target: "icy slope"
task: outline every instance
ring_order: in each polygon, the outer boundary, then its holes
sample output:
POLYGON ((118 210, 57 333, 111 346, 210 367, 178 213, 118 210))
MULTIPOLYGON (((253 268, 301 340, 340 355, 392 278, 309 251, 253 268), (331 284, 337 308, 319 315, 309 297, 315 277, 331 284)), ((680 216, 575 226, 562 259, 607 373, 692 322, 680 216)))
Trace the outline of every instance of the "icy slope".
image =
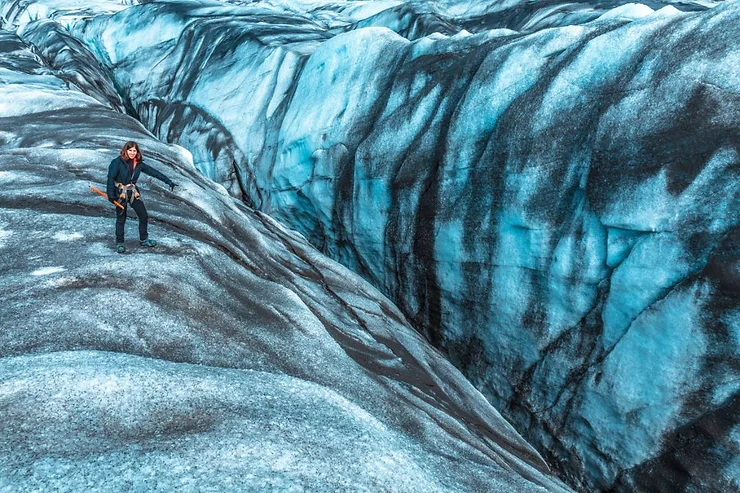
MULTIPOLYGON (((410 327, 395 307, 366 282, 314 250, 304 239, 239 203, 192 168, 186 151, 158 142, 137 122, 67 85, 14 35, 0 30, 0 298, 0 408, 0 489, 7 491, 488 491, 569 491, 549 475, 542 459, 455 369, 410 327), (129 254, 113 253, 113 207, 87 188, 104 182, 107 164, 123 141, 133 138, 141 143, 150 163, 182 185, 174 195, 148 178, 141 182, 152 219, 151 234, 161 242, 155 250, 145 250, 129 240, 129 254)), ((129 220, 128 239, 135 239, 135 221, 129 220)))

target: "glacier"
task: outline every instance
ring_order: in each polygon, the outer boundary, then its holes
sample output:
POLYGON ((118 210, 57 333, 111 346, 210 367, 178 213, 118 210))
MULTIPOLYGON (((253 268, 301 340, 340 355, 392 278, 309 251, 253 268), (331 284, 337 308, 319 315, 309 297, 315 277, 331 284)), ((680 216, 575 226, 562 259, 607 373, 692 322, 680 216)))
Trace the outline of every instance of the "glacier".
MULTIPOLYGON (((85 62, 72 51, 54 58, 44 57, 10 31, 0 30, 0 285, 2 329, 0 333, 0 491, 449 491, 572 492, 552 473, 544 460, 452 365, 417 333, 393 304, 367 282, 317 251, 299 234, 247 206, 198 171, 187 149, 160 141, 133 118, 120 111, 103 72, 90 66, 79 81, 54 63, 85 62), (140 143, 148 161, 180 184, 174 193, 152 178, 139 181, 151 218, 150 233, 160 241, 155 250, 134 247, 122 256, 112 250, 114 217, 111 205, 88 189, 103 182, 117 146, 132 137, 140 143)), ((46 22, 34 35, 48 28, 50 47, 63 32, 46 22)))
MULTIPOLYGON (((296 230, 318 249, 362 276, 397 304, 404 316, 458 368, 572 486, 589 491, 730 491, 740 487, 738 462, 740 291, 739 177, 740 54, 735 45, 740 29, 738 2, 658 2, 643 4, 608 2, 149 2, 131 6, 115 2, 46 2, 0 2, 4 22, 46 59, 57 76, 113 111, 124 108, 159 139, 188 149, 195 169, 250 206, 296 230)), ((10 145, 24 145, 29 128, 0 135, 10 145)), ((66 143, 61 131, 37 137, 36 146, 66 143)))

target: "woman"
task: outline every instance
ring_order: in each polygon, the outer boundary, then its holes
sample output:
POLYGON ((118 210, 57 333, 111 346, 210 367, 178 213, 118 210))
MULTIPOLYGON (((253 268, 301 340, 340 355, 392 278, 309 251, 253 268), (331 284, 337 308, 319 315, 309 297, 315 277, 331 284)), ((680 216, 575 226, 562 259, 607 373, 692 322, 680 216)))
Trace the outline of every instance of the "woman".
POLYGON ((139 177, 142 172, 165 182, 173 191, 176 184, 163 174, 144 163, 140 149, 137 143, 133 141, 127 141, 123 146, 118 157, 110 163, 107 180, 107 194, 109 201, 113 202, 117 200, 124 208, 116 207, 116 252, 125 253, 124 234, 124 228, 126 220, 127 205, 130 203, 139 220, 139 236, 141 246, 152 247, 156 246, 156 242, 148 238, 148 216, 147 211, 136 184, 139 177))

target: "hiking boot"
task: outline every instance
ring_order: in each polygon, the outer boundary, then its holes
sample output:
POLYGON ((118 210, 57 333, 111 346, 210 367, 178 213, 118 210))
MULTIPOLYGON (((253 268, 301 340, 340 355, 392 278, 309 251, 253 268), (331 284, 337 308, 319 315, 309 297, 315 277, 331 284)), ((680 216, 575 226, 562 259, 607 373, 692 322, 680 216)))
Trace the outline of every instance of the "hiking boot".
POLYGON ((147 239, 140 242, 140 245, 146 247, 155 247, 157 243, 156 242, 156 241, 151 239, 147 239))
POLYGON ((117 243, 116 248, 116 252, 120 254, 124 253, 126 250, 124 243, 117 243))

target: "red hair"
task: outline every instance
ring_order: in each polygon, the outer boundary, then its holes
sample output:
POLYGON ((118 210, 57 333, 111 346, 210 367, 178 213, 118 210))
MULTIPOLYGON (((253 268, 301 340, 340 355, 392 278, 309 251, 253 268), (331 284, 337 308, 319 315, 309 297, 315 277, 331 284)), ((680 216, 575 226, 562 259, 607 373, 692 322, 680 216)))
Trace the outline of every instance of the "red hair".
POLYGON ((123 146, 120 152, 120 156, 124 161, 128 161, 128 157, 127 152, 129 149, 134 148, 137 150, 137 154, 135 158, 134 158, 136 162, 140 162, 142 159, 142 154, 140 150, 139 145, 134 141, 127 141, 123 146))

